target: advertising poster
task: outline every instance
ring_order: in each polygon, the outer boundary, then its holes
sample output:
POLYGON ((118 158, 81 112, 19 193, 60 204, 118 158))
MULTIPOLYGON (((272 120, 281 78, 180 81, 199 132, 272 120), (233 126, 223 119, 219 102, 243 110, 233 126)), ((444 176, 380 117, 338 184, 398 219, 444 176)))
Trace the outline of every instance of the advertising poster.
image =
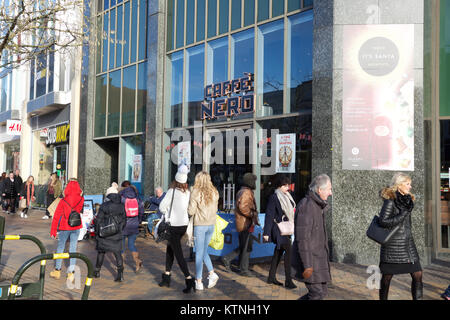
POLYGON ((139 183, 141 182, 142 170, 142 155, 138 154, 137 154, 133 156, 133 160, 132 179, 131 183, 139 183))
POLYGON ((186 165, 187 166, 189 171, 190 171, 191 159, 191 142, 189 141, 184 141, 186 142, 181 142, 177 144, 178 150, 178 167, 182 165, 186 165))
POLYGON ((276 169, 276 173, 295 173, 295 161, 296 139, 296 134, 280 134, 276 136, 276 156, 277 162, 276 169))
POLYGON ((343 33, 344 44, 343 49, 343 107, 342 114, 343 170, 393 170, 410 171, 414 170, 414 76, 413 72, 414 48, 414 25, 355 25, 353 26, 344 26, 343 33))

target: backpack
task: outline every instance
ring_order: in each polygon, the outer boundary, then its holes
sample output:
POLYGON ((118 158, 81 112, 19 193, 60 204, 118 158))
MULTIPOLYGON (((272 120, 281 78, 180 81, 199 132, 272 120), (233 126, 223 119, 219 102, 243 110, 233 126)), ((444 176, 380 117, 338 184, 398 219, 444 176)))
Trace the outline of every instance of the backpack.
POLYGON ((125 201, 125 206, 126 216, 129 217, 134 217, 138 216, 139 212, 139 207, 137 199, 135 198, 129 199, 131 198, 127 198, 125 201))
MULTIPOLYGON (((68 202, 63 198, 63 199, 71 209, 71 211, 68 218, 67 219, 68 225, 71 227, 75 227, 80 226, 82 222, 80 213, 70 206, 68 202)), ((80 199, 76 206, 75 207, 81 202, 81 199, 80 199)))

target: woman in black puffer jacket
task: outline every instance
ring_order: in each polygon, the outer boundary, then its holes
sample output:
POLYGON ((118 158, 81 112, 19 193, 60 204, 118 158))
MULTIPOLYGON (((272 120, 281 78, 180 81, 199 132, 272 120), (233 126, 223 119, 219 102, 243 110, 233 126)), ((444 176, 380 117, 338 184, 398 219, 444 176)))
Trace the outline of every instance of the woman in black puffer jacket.
POLYGON ((94 275, 96 278, 100 277, 100 270, 102 266, 104 258, 106 252, 111 252, 115 255, 117 269, 118 273, 114 281, 119 282, 123 281, 123 259, 121 253, 122 249, 123 233, 126 223, 126 215, 124 206, 121 202, 121 198, 118 192, 117 188, 112 187, 107 190, 106 195, 107 201, 102 204, 96 217, 95 228, 96 240, 97 242, 96 249, 98 253, 94 275), (118 227, 119 232, 108 237, 100 237, 99 234, 100 225, 107 219, 109 215, 113 215, 114 221, 118 227))
POLYGON ((411 213, 414 207, 415 196, 410 193, 411 187, 411 179, 408 175, 401 173, 396 173, 392 180, 391 186, 382 190, 381 195, 384 201, 379 217, 379 222, 382 227, 389 228, 399 226, 398 230, 387 243, 381 246, 380 257, 380 268, 382 276, 379 293, 380 300, 387 300, 390 282, 394 274, 399 274, 410 273, 412 278, 411 291, 413 300, 422 299, 423 294, 422 271, 417 250, 413 238, 411 224, 411 213))

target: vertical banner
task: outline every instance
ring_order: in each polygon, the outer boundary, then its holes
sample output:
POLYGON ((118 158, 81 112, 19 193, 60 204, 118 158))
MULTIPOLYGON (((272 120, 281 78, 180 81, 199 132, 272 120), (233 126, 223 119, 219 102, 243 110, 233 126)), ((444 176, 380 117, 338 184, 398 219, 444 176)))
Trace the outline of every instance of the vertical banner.
POLYGON ((352 25, 344 26, 343 33, 343 100, 342 123, 342 166, 344 170, 391 170, 414 171, 414 165, 414 25, 352 25))
POLYGON ((131 183, 139 183, 141 182, 142 170, 142 156, 141 154, 137 154, 133 156, 132 179, 131 183))
POLYGON ((185 165, 187 166, 189 171, 190 171, 191 159, 191 142, 189 141, 186 141, 178 143, 177 148, 178 146, 178 166, 185 165))
POLYGON ((295 162, 296 140, 296 134, 277 134, 276 137, 276 156, 277 162, 276 169, 276 173, 295 173, 295 162))

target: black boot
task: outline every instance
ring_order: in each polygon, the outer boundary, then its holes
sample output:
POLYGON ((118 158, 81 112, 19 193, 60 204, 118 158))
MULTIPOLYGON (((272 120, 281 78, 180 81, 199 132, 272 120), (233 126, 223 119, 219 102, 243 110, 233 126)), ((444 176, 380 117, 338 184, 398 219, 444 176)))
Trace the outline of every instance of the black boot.
POLYGON ((183 291, 185 293, 190 293, 191 289, 193 288, 195 293, 196 289, 195 288, 195 282, 193 278, 189 278, 191 279, 185 279, 186 287, 183 291))
POLYGON ((100 276, 100 272, 104 259, 105 253, 103 252, 98 252, 96 262, 96 266, 94 272, 94 276, 95 278, 99 278, 100 276))
POLYGON ((167 286, 165 287, 170 287, 170 279, 171 275, 170 274, 168 275, 164 273, 162 275, 162 280, 159 284, 160 287, 167 286))
POLYGON ((118 272, 116 278, 113 280, 116 282, 122 282, 124 280, 123 276, 123 272, 124 268, 122 267, 118 267, 117 270, 118 272))
POLYGON ((294 289, 298 287, 293 283, 293 281, 291 279, 287 279, 285 282, 285 287, 288 289, 294 289))
POLYGON ((100 276, 100 269, 97 269, 97 267, 94 271, 94 275, 93 273, 94 278, 99 278, 100 276))
POLYGON ((418 281, 413 281, 411 287, 412 299, 415 300, 422 300, 423 298, 423 283, 418 281))
POLYGON ((274 277, 272 278, 273 277, 269 277, 267 281, 268 284, 274 284, 279 286, 283 286, 284 285, 280 282, 274 277))

